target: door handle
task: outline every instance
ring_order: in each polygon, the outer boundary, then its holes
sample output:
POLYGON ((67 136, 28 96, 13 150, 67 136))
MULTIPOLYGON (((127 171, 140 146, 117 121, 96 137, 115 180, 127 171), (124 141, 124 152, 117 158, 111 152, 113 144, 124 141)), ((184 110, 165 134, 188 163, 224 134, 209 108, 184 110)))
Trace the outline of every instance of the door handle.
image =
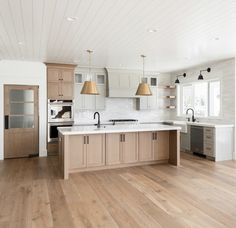
POLYGON ((9 117, 10 116, 6 115, 4 116, 5 120, 4 123, 5 121, 5 129, 9 129, 9 117))

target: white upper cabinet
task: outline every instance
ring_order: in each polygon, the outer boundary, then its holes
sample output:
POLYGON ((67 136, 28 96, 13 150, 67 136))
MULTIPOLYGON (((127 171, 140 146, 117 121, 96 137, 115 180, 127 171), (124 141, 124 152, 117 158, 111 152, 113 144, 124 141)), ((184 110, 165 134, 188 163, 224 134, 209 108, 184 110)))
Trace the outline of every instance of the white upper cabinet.
POLYGON ((156 109, 158 104, 157 105, 158 97, 157 89, 158 84, 158 80, 157 76, 147 76, 142 80, 149 84, 152 94, 152 96, 140 96, 137 100, 137 109, 140 110, 147 110, 156 109))
POLYGON ((141 72, 139 71, 111 69, 107 69, 108 77, 109 97, 119 97, 136 98, 135 94, 141 77, 141 72))
POLYGON ((106 76, 105 71, 99 70, 101 71, 92 71, 92 81, 96 81, 99 94, 100 95, 84 95, 80 94, 84 81, 89 80, 91 79, 87 77, 87 73, 88 75, 87 69, 76 69, 75 74, 75 99, 74 104, 75 102, 75 108, 77 111, 84 110, 104 110, 105 108, 106 87, 106 76))

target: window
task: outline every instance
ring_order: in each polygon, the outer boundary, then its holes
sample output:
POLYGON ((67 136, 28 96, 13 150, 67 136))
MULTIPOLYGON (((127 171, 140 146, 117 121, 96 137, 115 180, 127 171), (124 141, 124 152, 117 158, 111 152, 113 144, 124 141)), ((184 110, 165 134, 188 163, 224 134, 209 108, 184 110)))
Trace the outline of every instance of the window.
POLYGON ((180 85, 179 90, 179 98, 178 102, 179 106, 178 111, 178 115, 186 115, 186 110, 189 108, 193 108, 195 111, 195 115, 198 117, 219 117, 220 115, 220 81, 206 81, 204 82, 199 82, 188 84, 186 84, 180 85))

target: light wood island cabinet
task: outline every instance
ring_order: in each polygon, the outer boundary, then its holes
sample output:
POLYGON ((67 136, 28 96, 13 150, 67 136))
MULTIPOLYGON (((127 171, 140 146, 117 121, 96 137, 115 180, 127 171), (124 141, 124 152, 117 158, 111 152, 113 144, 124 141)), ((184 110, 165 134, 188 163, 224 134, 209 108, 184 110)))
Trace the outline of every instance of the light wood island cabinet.
POLYGON ((169 131, 162 131, 158 132, 154 132, 153 148, 154 154, 154 160, 165 160, 169 159, 169 145, 171 142, 169 141, 170 133, 169 131))
MULTIPOLYGON (((59 154, 64 154, 63 157, 65 160, 65 155, 64 151, 66 150, 70 151, 70 153, 66 155, 68 160, 66 166, 68 166, 71 171, 83 168, 95 167, 104 166, 105 164, 105 135, 103 134, 96 134, 92 135, 75 135, 64 137, 59 137, 59 154)), ((62 160, 62 156, 60 159, 60 164, 62 160)))
POLYGON ((137 140, 137 133, 122 133, 116 134, 112 133, 110 134, 106 134, 106 164, 109 165, 121 164, 121 163, 125 164, 126 163, 133 163, 138 161, 137 140))
POLYGON ((138 135, 138 151, 139 161, 150 161, 154 159, 154 149, 153 145, 154 137, 154 133, 152 132, 139 132, 138 135))
POLYGON ((168 131, 156 131, 115 133, 87 134, 84 135, 80 134, 64 135, 59 131, 59 153, 60 165, 63 172, 63 176, 66 180, 70 173, 77 172, 113 168, 117 168, 138 165, 161 163, 170 163, 177 166, 179 165, 179 152, 180 154, 179 134, 180 134, 178 130, 168 131))

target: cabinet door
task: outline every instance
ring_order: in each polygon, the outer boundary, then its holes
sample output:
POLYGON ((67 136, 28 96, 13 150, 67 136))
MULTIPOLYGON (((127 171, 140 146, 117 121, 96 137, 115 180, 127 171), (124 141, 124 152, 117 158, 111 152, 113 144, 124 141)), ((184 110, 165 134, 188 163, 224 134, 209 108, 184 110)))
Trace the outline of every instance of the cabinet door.
POLYGON ((86 136, 80 135, 71 135, 73 136, 69 136, 68 140, 69 140, 68 146, 69 144, 69 149, 70 153, 68 157, 69 157, 69 169, 73 169, 84 168, 86 167, 86 140, 85 142, 86 136))
POLYGON ((74 81, 74 70, 72 69, 62 69, 61 72, 61 80, 64 82, 68 82, 73 83, 74 81))
POLYGON ((86 144, 87 150, 87 167, 92 167, 101 166, 105 165, 105 135, 103 134, 96 134, 92 135, 86 136, 87 142, 87 146, 86 144))
POLYGON ((153 147, 152 149, 153 139, 154 133, 150 132, 139 132, 138 135, 138 141, 139 161, 150 161, 154 159, 153 154, 153 147))
POLYGON ((55 83, 50 83, 52 82, 48 83, 48 99, 61 99, 61 95, 59 87, 59 82, 55 83))
POLYGON ((138 160, 137 142, 137 133, 125 133, 124 135, 123 133, 122 152, 122 162, 125 163, 130 163, 137 162, 138 160))
POLYGON ((101 110, 105 109, 105 91, 106 89, 104 85, 97 85, 97 90, 98 88, 99 95, 96 95, 95 98, 95 109, 99 109, 101 110))
POLYGON ((169 159, 169 131, 158 131, 160 132, 155 132, 155 136, 153 142, 153 148, 154 156, 154 160, 165 160, 169 159))
POLYGON ((73 85, 72 83, 62 82, 61 84, 60 82, 61 90, 62 99, 67 100, 72 100, 74 97, 73 85))
POLYGON ((58 82, 61 77, 61 73, 60 69, 54 68, 49 68, 47 71, 47 78, 48 82, 58 82))
POLYGON ((106 163, 107 165, 111 165, 120 164, 121 162, 121 134, 117 134, 113 133, 115 134, 106 134, 106 163))

